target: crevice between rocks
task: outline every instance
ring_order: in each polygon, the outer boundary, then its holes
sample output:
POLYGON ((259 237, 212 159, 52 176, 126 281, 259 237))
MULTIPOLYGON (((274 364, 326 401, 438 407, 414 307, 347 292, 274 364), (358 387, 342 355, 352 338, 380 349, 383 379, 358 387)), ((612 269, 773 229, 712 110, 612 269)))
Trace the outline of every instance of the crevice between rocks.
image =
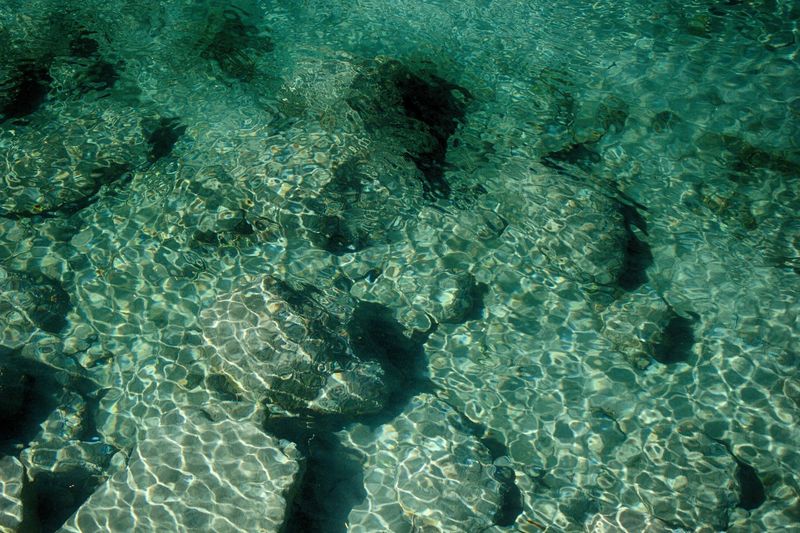
POLYGON ((357 452, 341 445, 335 433, 358 421, 376 428, 396 417, 414 395, 434 388, 426 376, 427 366, 423 345, 434 329, 407 337, 390 309, 379 304, 360 302, 346 327, 347 337, 356 356, 363 361, 373 360, 379 363, 387 376, 388 397, 382 411, 367 416, 321 415, 305 411, 298 417, 276 416, 267 417, 264 427, 266 432, 278 438, 294 442, 306 460, 305 471, 281 533, 344 533, 347 529, 346 522, 352 508, 366 498, 361 463, 357 452))
MULTIPOLYGON (((11 353, 5 355, 0 363, 0 424, 3 429, 3 436, 0 440, 0 455, 18 456, 20 451, 35 439, 42 429, 42 425, 54 411, 62 405, 63 396, 66 391, 77 393, 86 403, 86 413, 82 419, 83 425, 82 431, 74 439, 94 442, 98 437, 94 419, 99 401, 95 385, 87 380, 69 375, 50 366, 11 353)), ((38 471, 32 479, 27 475, 22 495, 24 518, 19 533, 50 533, 58 530, 63 524, 94 492, 105 479, 100 474, 77 463, 72 466, 54 471, 38 471)))

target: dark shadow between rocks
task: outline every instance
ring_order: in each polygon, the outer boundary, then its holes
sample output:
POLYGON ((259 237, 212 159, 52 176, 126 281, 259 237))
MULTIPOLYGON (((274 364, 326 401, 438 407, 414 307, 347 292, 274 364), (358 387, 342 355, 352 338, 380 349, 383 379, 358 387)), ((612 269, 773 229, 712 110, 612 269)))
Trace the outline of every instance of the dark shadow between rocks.
MULTIPOLYGON (((423 392, 436 393, 435 387, 428 377, 424 345, 438 325, 434 324, 427 332, 416 332, 407 337, 390 308, 374 303, 358 302, 346 326, 346 334, 342 339, 350 347, 346 351, 361 361, 378 363, 383 371, 387 395, 381 411, 368 414, 320 414, 304 409, 296 409, 296 416, 274 413, 267 416, 264 426, 266 432, 278 438, 294 442, 305 459, 304 472, 288 510, 282 533, 346 533, 348 515, 366 496, 363 477, 363 457, 357 452, 342 445, 335 433, 357 422, 374 429, 396 418, 406 407, 412 398, 423 392)), ((495 524, 502 527, 511 527, 523 510, 523 496, 516 484, 516 474, 507 458, 510 452, 503 443, 489 434, 485 426, 472 422, 461 414, 464 425, 460 429, 471 433, 487 448, 494 463, 492 475, 500 485, 502 502, 494 518, 495 524)), ((279 292, 289 305, 298 310, 308 308, 317 288, 290 288, 276 279, 271 289, 279 292)))
POLYGON ((687 362, 690 358, 692 348, 695 342, 694 331, 694 324, 699 317, 692 313, 692 319, 688 319, 678 315, 673 312, 673 315, 667 323, 661 334, 661 340, 653 348, 653 358, 659 362, 668 365, 681 362, 687 362))
POLYGON ((22 357, 12 351, 3 356, 0 362, 0 429, 0 455, 17 455, 20 448, 26 446, 41 430, 40 424, 62 403, 65 390, 79 394, 86 405, 86 414, 82 419, 81 434, 76 437, 82 440, 90 441, 100 438, 94 421, 101 395, 91 381, 67 374, 51 366, 22 357))
POLYGON ((91 91, 101 91, 113 88, 119 79, 118 65, 110 63, 100 56, 100 45, 94 37, 96 34, 85 29, 81 28, 69 42, 69 52, 79 69, 75 76, 80 83, 79 92, 85 94, 91 91))
POLYGON ((471 97, 467 90, 432 74, 423 77, 407 70, 399 75, 395 82, 402 99, 402 106, 407 117, 425 124, 434 141, 430 149, 416 154, 408 154, 424 177, 423 187, 426 193, 445 198, 450 197, 451 187, 444 177, 448 138, 456 131, 459 123, 464 120, 466 103, 471 97))
POLYGON ((331 431, 318 431, 319 428, 304 428, 290 423, 286 427, 268 426, 268 431, 280 438, 295 442, 305 459, 304 472, 301 482, 291 506, 287 511, 287 519, 281 531, 283 533, 345 533, 347 529, 347 519, 351 509, 360 503, 366 496, 363 481, 363 472, 361 460, 354 451, 341 445, 337 437, 331 431))
POLYGON ((0 360, 0 426, 3 430, 0 434, 0 455, 18 455, 19 446, 24 446, 34 438, 41 428, 39 426, 59 404, 57 392, 62 386, 54 376, 53 369, 43 364, 30 361, 12 353, 0 360))
POLYGON ((502 500, 501 505, 497 512, 493 518, 494 523, 498 526, 503 527, 509 527, 513 526, 517 519, 524 511, 522 494, 515 482, 515 470, 509 466, 496 466, 493 476, 501 486, 501 494, 502 500))
POLYGON ((101 476, 77 466, 70 471, 54 473, 39 473, 30 485, 30 490, 28 494, 31 500, 23 503, 27 505, 34 504, 39 524, 38 533, 52 533, 60 529, 68 518, 91 496, 104 480, 101 476))
POLYGON ((179 118, 160 118, 156 120, 151 119, 143 120, 142 123, 143 132, 150 147, 149 158, 150 162, 155 162, 171 153, 174 146, 186 131, 186 126, 180 124, 179 118))
POLYGON ((738 503, 738 507, 750 511, 758 508, 765 502, 766 498, 765 489, 763 484, 755 469, 750 465, 736 458, 737 467, 736 475, 740 488, 740 498, 738 503))
POLYGON ((623 204, 619 207, 624 219, 626 238, 623 266, 617 277, 618 286, 626 291, 634 291, 646 283, 648 279, 645 271, 653 264, 654 259, 649 245, 637 236, 632 227, 637 227, 646 237, 647 233, 646 222, 636 208, 630 205, 623 204))
MULTIPOLYGON (((28 445, 42 430, 41 424, 65 401, 65 391, 78 393, 86 404, 86 412, 81 421, 81 430, 76 439, 90 442, 99 439, 95 419, 100 398, 95 384, 88 380, 70 375, 47 365, 21 357, 12 352, 5 355, 0 362, 0 455, 18 456, 21 449, 28 445)), ((58 530, 63 524, 88 498, 104 480, 101 475, 77 463, 73 468, 55 472, 38 472, 32 481, 27 481, 22 495, 25 512, 25 518, 21 532, 49 533, 58 530)), ((113 451, 110 447, 106 457, 109 461, 113 451)))
POLYGON ((372 360, 378 362, 384 371, 389 392, 387 401, 381 413, 359 420, 363 423, 376 427, 396 418, 403 410, 411 398, 422 392, 435 392, 434 387, 428 376, 424 344, 437 327, 435 323, 427 332, 414 332, 410 338, 405 336, 401 324, 395 319, 392 311, 383 305, 372 303, 360 302, 354 312, 347 329, 353 351, 360 360, 372 360))
MULTIPOLYGON (((86 403, 87 414, 82 420, 82 430, 76 438, 86 441, 93 441, 99 438, 94 418, 99 400, 94 384, 86 380, 68 375, 47 365, 11 354, 4 357, 0 365, 0 424, 2 431, 0 442, 0 455, 18 456, 20 450, 36 437, 42 429, 41 425, 63 401, 63 393, 67 390, 78 393, 86 403)), ((38 472, 33 481, 28 481, 22 496, 26 514, 22 531, 42 533, 56 531, 63 525, 64 521, 80 507, 103 481, 102 476, 76 463, 75 467, 66 471, 50 472, 38 472)))
POLYGON ((22 61, 16 67, 16 71, 12 78, 0 83, 0 94, 5 93, 5 97, 0 100, 0 124, 6 120, 23 118, 35 112, 45 101, 49 92, 52 79, 49 74, 49 62, 22 61))
POLYGON ((309 224, 311 239, 313 245, 334 255, 340 256, 347 253, 352 253, 365 249, 369 244, 369 237, 363 230, 356 228, 341 216, 335 215, 312 216, 314 220, 309 224))
POLYGON ((93 91, 101 91, 113 88, 120 78, 118 69, 122 62, 113 63, 101 57, 99 44, 94 33, 68 22, 61 21, 65 24, 57 24, 45 35, 39 36, 40 44, 48 49, 38 57, 29 57, 20 60, 15 64, 9 79, 0 81, 0 123, 14 119, 23 119, 37 111, 47 100, 53 80, 50 74, 51 68, 58 67, 64 62, 69 63, 72 74, 68 87, 60 87, 62 99, 65 92, 75 91, 79 97, 93 91))
POLYGON ((766 492, 762 481, 755 468, 741 460, 733 453, 733 449, 728 442, 706 435, 712 440, 724 447, 727 452, 737 464, 737 468, 735 473, 736 479, 739 485, 739 500, 736 507, 749 511, 754 510, 761 506, 766 500, 766 492))
POLYGON ((600 155, 588 148, 586 143, 577 143, 568 146, 560 150, 548 153, 541 159, 542 164, 547 167, 557 171, 564 170, 564 164, 573 165, 581 169, 586 171, 590 170, 593 165, 601 161, 600 155))
POLYGON ((424 193, 429 198, 450 198, 452 187, 445 178, 446 160, 449 139, 466 117, 466 108, 473 98, 469 91, 431 72, 429 68, 413 68, 394 59, 377 65, 355 79, 351 87, 347 102, 361 117, 367 129, 373 136, 384 137, 387 144, 396 145, 402 154, 416 165, 424 193))

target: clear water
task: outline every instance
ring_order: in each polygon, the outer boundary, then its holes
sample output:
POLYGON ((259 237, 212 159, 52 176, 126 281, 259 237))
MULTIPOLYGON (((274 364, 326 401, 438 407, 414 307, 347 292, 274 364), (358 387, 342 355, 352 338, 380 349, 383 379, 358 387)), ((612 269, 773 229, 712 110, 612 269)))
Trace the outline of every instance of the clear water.
POLYGON ((800 524, 800 340, 800 32, 798 3, 774 0, 686 2, 392 1, 2 1, 0 10, 0 527, 4 531, 525 531, 791 531, 800 524))

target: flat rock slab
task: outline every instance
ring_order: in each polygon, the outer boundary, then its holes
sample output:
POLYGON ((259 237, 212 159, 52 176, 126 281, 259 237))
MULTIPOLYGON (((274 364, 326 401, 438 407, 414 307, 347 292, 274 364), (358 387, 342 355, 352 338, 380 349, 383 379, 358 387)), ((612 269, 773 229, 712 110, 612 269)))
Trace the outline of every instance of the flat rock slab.
POLYGON ((174 410, 164 416, 161 426, 149 430, 133 452, 127 469, 114 474, 66 523, 60 532, 103 531, 118 532, 185 531, 189 530, 224 532, 254 531, 265 532, 278 531, 284 521, 287 504, 300 468, 293 445, 285 446, 261 431, 256 424, 225 419, 213 422, 201 411, 174 410))

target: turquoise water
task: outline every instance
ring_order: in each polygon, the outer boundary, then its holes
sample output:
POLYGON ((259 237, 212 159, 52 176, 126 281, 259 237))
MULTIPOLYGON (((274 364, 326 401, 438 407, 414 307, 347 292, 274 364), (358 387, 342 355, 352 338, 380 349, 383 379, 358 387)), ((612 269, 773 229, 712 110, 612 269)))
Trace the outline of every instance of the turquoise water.
POLYGON ((685 2, 395 1, 33 1, 0 1, 0 531, 496 532, 793 531, 800 527, 800 327, 800 5, 774 0, 685 2))

